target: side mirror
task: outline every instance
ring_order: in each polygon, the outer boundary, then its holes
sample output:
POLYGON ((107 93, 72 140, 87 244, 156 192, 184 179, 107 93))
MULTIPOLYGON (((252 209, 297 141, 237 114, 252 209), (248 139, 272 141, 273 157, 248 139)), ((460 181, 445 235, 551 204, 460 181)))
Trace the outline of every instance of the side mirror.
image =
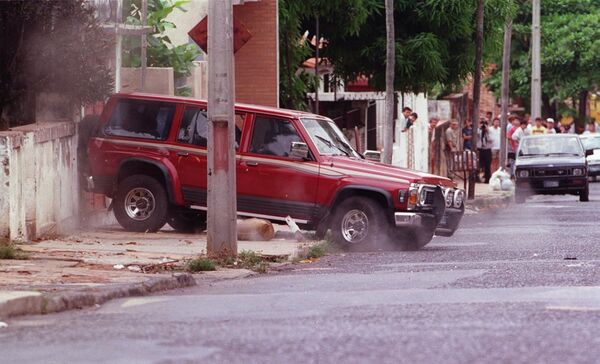
POLYGON ((588 156, 590 156, 594 154, 594 150, 592 149, 587 149, 585 150, 585 154, 586 158, 588 156))
POLYGON ((306 143, 302 142, 293 142, 292 141, 290 150, 290 154, 289 156, 294 159, 304 160, 308 158, 309 150, 308 146, 306 143))
POLYGON ((370 150, 366 150, 363 155, 367 161, 368 160, 377 162, 381 162, 381 153, 380 151, 370 150))

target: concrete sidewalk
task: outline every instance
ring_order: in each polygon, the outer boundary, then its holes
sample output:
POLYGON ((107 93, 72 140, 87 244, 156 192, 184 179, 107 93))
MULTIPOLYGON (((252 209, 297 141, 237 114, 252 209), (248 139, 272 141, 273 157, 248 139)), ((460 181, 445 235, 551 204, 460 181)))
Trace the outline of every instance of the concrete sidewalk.
MULTIPOLYGON (((206 254, 206 234, 181 234, 167 229, 154 233, 128 233, 118 226, 107 226, 91 231, 86 231, 63 237, 20 244, 17 246, 28 254, 28 260, 0 260, 0 319, 25 314, 41 314, 96 305, 114 298, 148 294, 162 290, 182 288, 200 283, 205 284, 219 280, 244 277, 254 273, 245 269, 220 269, 216 271, 193 274, 181 272, 186 261, 206 254)), ((238 241, 238 252, 251 251, 264 256, 276 256, 283 259, 292 259, 304 255, 312 242, 301 243, 290 239, 291 235, 286 226, 275 225, 276 237, 269 241, 238 241)))
POLYGON ((475 198, 466 201, 466 208, 472 210, 476 211, 481 209, 490 208, 505 207, 514 201, 514 189, 509 191, 494 191, 490 185, 485 183, 477 183, 475 186, 475 198))

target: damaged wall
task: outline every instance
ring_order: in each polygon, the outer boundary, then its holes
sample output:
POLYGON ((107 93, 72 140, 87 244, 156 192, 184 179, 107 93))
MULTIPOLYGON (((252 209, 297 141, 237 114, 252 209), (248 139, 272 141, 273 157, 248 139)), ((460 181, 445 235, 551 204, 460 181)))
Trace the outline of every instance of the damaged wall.
POLYGON ((0 133, 0 160, 2 164, 2 173, 0 173, 0 235, 14 239, 28 240, 45 235, 65 232, 78 226, 79 198, 79 191, 77 169, 77 144, 75 123, 69 122, 49 122, 31 124, 0 133))

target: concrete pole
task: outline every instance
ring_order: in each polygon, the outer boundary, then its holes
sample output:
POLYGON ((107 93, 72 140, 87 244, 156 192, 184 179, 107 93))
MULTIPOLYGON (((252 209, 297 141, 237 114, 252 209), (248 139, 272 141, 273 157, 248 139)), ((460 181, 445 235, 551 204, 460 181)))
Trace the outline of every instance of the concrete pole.
POLYGON ((316 78, 315 101, 315 105, 314 110, 315 114, 319 114, 320 110, 319 109, 319 93, 320 79, 319 75, 320 49, 320 35, 319 16, 317 13, 316 20, 316 49, 315 74, 316 78))
POLYGON ((508 17, 505 27, 503 50, 502 75, 501 98, 501 133, 500 156, 500 168, 506 168, 507 150, 507 127, 509 95, 509 85, 510 63, 511 47, 512 25, 512 18, 508 17))
POLYGON ((122 25, 123 0, 117 0, 117 6, 115 22, 116 36, 115 53, 115 92, 120 92, 121 88, 121 77, 122 55, 122 36, 119 31, 119 27, 122 25))
POLYGON ((538 117, 541 117, 541 74, 540 51, 540 0, 532 0, 532 60, 531 93, 531 119, 534 120, 538 117))
MULTIPOLYGON (((484 13, 484 0, 478 0, 476 18, 476 33, 475 56, 475 68, 473 78, 473 105, 472 114, 473 130, 471 142, 471 150, 477 154, 477 145, 479 125, 480 101, 481 76, 482 70, 483 33, 484 13)), ((475 195, 475 186, 477 178, 477 174, 469 178, 471 178, 468 188, 468 199, 474 199, 475 195)))
POLYGON ((236 217, 236 187, 235 164, 234 84, 233 47, 233 13, 232 0, 210 0, 208 10, 208 106, 209 130, 208 157, 207 246, 207 254, 214 257, 231 256, 237 255, 236 217))
POLYGON ((395 132, 394 127, 394 100, 395 58, 395 39, 394 16, 394 4, 393 0, 385 0, 386 24, 386 68, 385 107, 385 120, 383 132, 383 151, 382 162, 388 164, 392 164, 393 150, 393 136, 395 132))
MULTIPOLYGON (((147 33, 144 31, 141 36, 141 91, 145 90, 146 73, 147 59, 147 33)), ((147 23, 147 17, 148 5, 147 0, 142 0, 141 19, 142 26, 146 27, 147 23)))

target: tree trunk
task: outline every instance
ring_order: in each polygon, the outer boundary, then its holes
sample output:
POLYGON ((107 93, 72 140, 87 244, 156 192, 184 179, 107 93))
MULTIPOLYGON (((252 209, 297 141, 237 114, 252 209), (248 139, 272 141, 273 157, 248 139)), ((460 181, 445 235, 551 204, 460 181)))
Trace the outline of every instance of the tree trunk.
POLYGON ((386 59, 386 85, 385 108, 385 123, 383 133, 384 144, 383 147, 383 163, 392 164, 393 136, 394 132, 393 128, 394 110, 394 90, 395 56, 394 12, 393 0, 385 0, 386 14, 386 32, 387 36, 386 59))
MULTIPOLYGON (((479 124, 480 89, 481 85, 482 61, 483 37, 484 4, 484 0, 478 0, 477 6, 476 17, 475 61, 475 65, 473 81, 473 110, 472 114, 473 122, 473 135, 471 147, 472 151, 477 151, 477 144, 479 124)), ((468 198, 473 200, 475 193, 475 181, 472 179, 468 189, 468 198)))
POLYGON ((507 150, 507 140, 506 136, 507 132, 508 107, 509 99, 509 86, 510 64, 511 47, 512 27, 512 18, 509 17, 506 22, 505 29, 503 49, 502 78, 501 115, 501 126, 500 161, 500 168, 506 168, 507 150))
POLYGON ((588 91, 584 90, 579 93, 578 102, 578 115, 576 123, 576 129, 585 131, 586 124, 587 118, 587 107, 588 91))

